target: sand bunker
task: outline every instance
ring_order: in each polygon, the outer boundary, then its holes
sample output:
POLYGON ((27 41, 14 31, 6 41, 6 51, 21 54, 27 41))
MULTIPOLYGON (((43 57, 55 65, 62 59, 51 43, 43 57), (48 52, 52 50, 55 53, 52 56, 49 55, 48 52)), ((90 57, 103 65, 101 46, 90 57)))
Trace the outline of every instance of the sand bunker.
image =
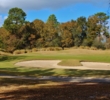
POLYGON ((61 66, 57 64, 62 61, 60 60, 33 60, 31 61, 27 61, 19 62, 15 64, 16 66, 31 67, 43 67, 44 69, 44 67, 48 68, 52 68, 67 69, 73 69, 88 70, 110 70, 110 63, 106 63, 92 62, 81 62, 82 66, 61 66))

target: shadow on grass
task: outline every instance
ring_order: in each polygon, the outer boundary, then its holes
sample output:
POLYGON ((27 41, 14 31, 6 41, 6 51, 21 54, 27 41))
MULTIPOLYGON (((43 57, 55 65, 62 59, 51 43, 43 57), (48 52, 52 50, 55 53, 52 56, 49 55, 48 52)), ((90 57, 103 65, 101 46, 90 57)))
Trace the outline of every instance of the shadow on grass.
POLYGON ((104 77, 109 76, 110 76, 110 71, 104 70, 80 70, 72 69, 74 70, 68 69, 67 70, 66 69, 64 73, 69 76, 83 77, 84 76, 106 76, 104 77))
POLYGON ((88 84, 88 85, 81 83, 75 83, 71 84, 67 84, 52 86, 49 87, 49 86, 37 88, 36 87, 32 88, 24 87, 26 88, 19 88, 15 90, 8 91, 1 93, 0 94, 0 99, 3 100, 110 100, 110 84, 88 84))
POLYGON ((22 68, 17 67, 19 68, 15 67, 17 68, 0 68, 0 75, 10 75, 23 76, 51 76, 55 74, 54 69, 53 68, 47 69, 43 69, 39 68, 33 69, 35 68, 24 69, 21 67, 22 68))
POLYGON ((0 61, 9 61, 18 60, 26 58, 26 56, 8 56, 4 55, 6 56, 0 56, 0 61))
POLYGON ((16 79, 10 78, 12 79, 4 78, 0 78, 0 86, 15 86, 26 85, 24 86, 29 85, 41 84, 39 83, 45 84, 46 82, 47 81, 42 81, 34 80, 30 80, 24 79, 26 80, 22 79, 16 79))
POLYGON ((29 68, 19 67, 15 67, 13 68, 0 68, 0 75, 9 75, 24 76, 68 76, 77 77, 96 76, 101 76, 106 77, 110 76, 110 71, 108 70, 109 71, 105 70, 83 70, 69 69, 61 69, 47 68, 29 68))

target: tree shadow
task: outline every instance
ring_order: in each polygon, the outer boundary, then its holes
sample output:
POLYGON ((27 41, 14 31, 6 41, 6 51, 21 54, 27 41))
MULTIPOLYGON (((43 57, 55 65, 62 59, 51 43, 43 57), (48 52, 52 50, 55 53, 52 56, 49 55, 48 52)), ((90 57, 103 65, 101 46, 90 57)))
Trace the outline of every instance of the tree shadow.
POLYGON ((4 56, 0 56, 0 61, 7 61, 20 60, 26 58, 26 56, 20 56, 22 55, 18 56, 19 55, 15 56, 11 56, 3 55, 4 56))
POLYGON ((46 69, 36 68, 32 68, 24 69, 23 67, 15 67, 13 68, 0 68, 0 75, 10 75, 23 76, 53 76, 55 74, 54 69, 55 68, 46 68, 48 69, 44 68, 46 69), (23 69, 21 68, 23 68, 24 71, 19 71, 23 69), (24 70, 29 70, 27 71, 24 70))
POLYGON ((65 69, 65 72, 63 72, 69 76, 83 77, 84 76, 102 76, 107 77, 105 76, 110 76, 110 71, 108 70, 84 70, 70 69, 65 69))
POLYGON ((18 89, 5 92, 1 93, 0 94, 0 99, 3 100, 110 100, 110 84, 88 84, 88 85, 84 83, 70 83, 66 84, 53 86, 49 86, 37 88, 36 87, 34 88, 23 88, 23 87, 18 89))

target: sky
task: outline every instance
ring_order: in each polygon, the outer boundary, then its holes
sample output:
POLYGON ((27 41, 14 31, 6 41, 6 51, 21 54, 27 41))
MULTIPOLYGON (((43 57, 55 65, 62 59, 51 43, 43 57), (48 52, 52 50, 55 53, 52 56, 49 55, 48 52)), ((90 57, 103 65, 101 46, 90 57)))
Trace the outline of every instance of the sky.
POLYGON ((109 4, 110 0, 0 0, 0 26, 2 26, 4 22, 4 20, 8 17, 8 13, 9 9, 16 7, 20 8, 27 14, 26 19, 26 20, 31 22, 35 20, 35 19, 39 19, 45 22, 46 22, 48 18, 51 14, 55 14, 56 17, 59 22, 66 22, 71 20, 75 20, 80 17, 83 16, 87 18, 99 12, 103 12, 109 14, 108 12, 110 12, 109 9, 110 9, 109 6, 110 6, 109 4))

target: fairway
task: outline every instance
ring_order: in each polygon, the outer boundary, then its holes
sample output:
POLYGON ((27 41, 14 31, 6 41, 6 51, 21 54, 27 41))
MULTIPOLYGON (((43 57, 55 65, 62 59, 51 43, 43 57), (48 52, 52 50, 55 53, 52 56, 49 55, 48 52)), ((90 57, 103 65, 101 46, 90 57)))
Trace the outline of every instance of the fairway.
POLYGON ((44 100, 45 97, 47 98, 45 100, 50 100, 50 98, 54 100, 71 100, 77 97, 78 100, 80 100, 81 96, 81 100, 85 100, 89 98, 90 99, 92 94, 94 96, 94 100, 98 99, 95 98, 99 98, 98 100, 102 100, 102 99, 109 98, 110 88, 108 87, 110 87, 109 83, 101 83, 104 82, 109 82, 110 74, 110 70, 106 70, 110 68, 110 51, 108 50, 95 50, 77 49, 69 48, 71 49, 67 49, 59 51, 40 51, 23 54, 13 55, 0 55, 0 76, 1 74, 0 81, 0 86, 1 84, 0 91, 0 99, 5 100, 10 98, 10 100, 35 100, 40 99, 44 100), (23 63, 28 64, 26 66, 22 65, 15 65, 19 63, 23 63), (88 62, 88 68, 86 66, 86 68, 82 70, 80 69, 87 65, 88 62), (66 66, 67 67, 68 65, 69 69, 64 68, 62 68, 66 66), (94 67, 92 70, 88 69, 90 67, 94 67), (45 80, 47 79, 45 78, 51 78, 49 79, 45 80), (69 98, 67 98, 71 96, 73 97, 69 98), (50 63, 46 62, 50 61, 50 63), (54 67, 57 66, 57 68, 54 67), (34 64, 35 66, 32 65, 34 64), (43 67, 40 66, 42 65, 43 67), (105 68, 108 67, 107 69, 105 68), (97 95, 95 94, 98 93, 97 95))
MULTIPOLYGON (((110 71, 106 69, 105 71, 105 66, 99 65, 97 65, 98 69, 93 66, 95 70, 88 70, 89 68, 81 70, 80 69, 83 68, 82 64, 79 62, 98 62, 107 63, 106 67, 109 69, 110 57, 110 51, 108 50, 93 50, 81 49, 77 49, 69 48, 71 49, 67 49, 59 51, 40 51, 23 54, 14 55, 4 56, 1 55, 0 60, 0 73, 2 74, 11 75, 15 75, 32 76, 98 76, 109 77, 110 75, 110 71), (31 61, 32 60, 55 60, 60 61, 57 67, 59 66, 61 67, 68 66, 72 68, 70 69, 53 68, 51 64, 40 68, 42 66, 33 67, 30 63, 29 67, 24 67, 20 65, 19 66, 15 66, 16 63, 19 62, 27 61, 31 61), (74 67, 77 66, 77 68, 74 67), (104 71, 103 69, 104 67, 104 71), (79 67, 79 70, 78 68, 79 67)), ((43 61, 42 64, 44 63, 43 61)))

